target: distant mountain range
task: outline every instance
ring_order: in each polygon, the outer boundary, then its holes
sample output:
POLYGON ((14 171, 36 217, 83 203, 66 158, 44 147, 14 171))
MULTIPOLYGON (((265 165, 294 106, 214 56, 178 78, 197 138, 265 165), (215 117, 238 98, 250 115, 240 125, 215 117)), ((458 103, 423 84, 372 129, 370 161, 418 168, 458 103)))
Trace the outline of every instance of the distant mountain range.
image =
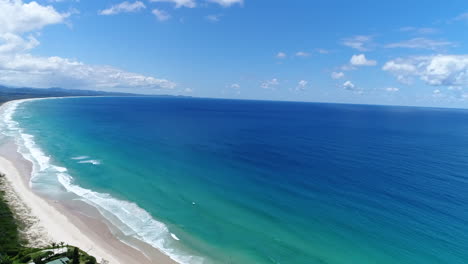
MULTIPOLYGON (((72 89, 56 88, 39 88, 19 87, 21 88, 13 87, 9 87, 0 85, 0 104, 7 101, 18 99, 32 98, 47 97, 56 97, 79 96, 149 96, 147 95, 127 93, 110 92, 87 90, 72 89)), ((161 96, 172 96, 170 95, 158 95, 161 96)))
POLYGON ((71 89, 55 88, 57 87, 51 88, 37 88, 21 87, 21 88, 2 86, 0 84, 0 96, 5 95, 32 95, 55 96, 88 96, 111 95, 116 95, 135 96, 136 94, 127 93, 109 92, 97 91, 87 90, 71 89))

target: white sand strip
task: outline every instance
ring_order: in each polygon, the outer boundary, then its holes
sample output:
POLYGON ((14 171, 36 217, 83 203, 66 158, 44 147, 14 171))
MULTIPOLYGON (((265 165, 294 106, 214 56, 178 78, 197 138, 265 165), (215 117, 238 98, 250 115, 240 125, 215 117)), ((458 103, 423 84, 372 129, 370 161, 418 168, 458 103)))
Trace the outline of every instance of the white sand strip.
MULTIPOLYGON (((111 224, 93 207, 94 212, 93 216, 83 213, 92 207, 84 203, 71 205, 48 200, 33 192, 28 184, 31 176, 32 165, 18 153, 16 144, 11 142, 0 145, 0 172, 4 173, 14 195, 17 209, 27 212, 26 218, 33 219, 33 224, 26 233, 39 246, 47 241, 62 242, 78 247, 96 257, 98 261, 105 259, 111 264, 178 264, 174 260, 155 248, 136 239, 132 239, 132 244, 137 245, 138 249, 117 239, 113 232, 120 234, 118 230, 110 231, 111 224), (28 208, 26 210, 20 208, 28 208)), ((0 106, 0 113, 4 110, 6 105, 15 101, 11 101, 0 106)), ((25 99, 16 101, 39 100, 39 99, 25 99)))
POLYGON ((31 191, 22 179, 18 171, 11 162, 0 156, 0 171, 6 175, 6 178, 14 189, 19 197, 30 209, 32 214, 37 217, 44 229, 43 229, 52 241, 60 242, 62 241, 71 245, 77 246, 84 250, 92 248, 92 253, 99 261, 103 258, 107 260, 112 264, 119 264, 120 262, 111 254, 92 241, 74 225, 68 221, 67 217, 66 217, 40 197, 31 191))

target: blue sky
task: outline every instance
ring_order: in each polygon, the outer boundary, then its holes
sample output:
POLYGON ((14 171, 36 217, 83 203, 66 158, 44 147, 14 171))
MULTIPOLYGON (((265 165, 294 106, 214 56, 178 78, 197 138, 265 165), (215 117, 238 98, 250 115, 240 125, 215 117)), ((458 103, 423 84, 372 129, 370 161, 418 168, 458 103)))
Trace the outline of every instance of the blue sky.
POLYGON ((296 0, 284 1, 250 0, 144 0, 137 1, 43 0, 35 2, 16 0, 0 0, 0 83, 13 86, 56 87, 161 94, 178 94, 204 97, 279 100, 466 107, 468 98, 468 9, 466 1, 381 1, 316 1, 296 0))

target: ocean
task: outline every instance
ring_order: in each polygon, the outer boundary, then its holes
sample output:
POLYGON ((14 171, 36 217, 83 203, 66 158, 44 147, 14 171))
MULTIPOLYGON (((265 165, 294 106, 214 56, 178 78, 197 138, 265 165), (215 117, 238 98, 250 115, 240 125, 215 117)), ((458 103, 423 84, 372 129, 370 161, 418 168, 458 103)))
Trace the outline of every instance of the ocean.
POLYGON ((34 163, 31 186, 35 191, 55 200, 79 199, 95 207, 124 234, 120 239, 136 238, 161 250, 180 263, 388 264, 405 264, 468 263, 468 110, 385 106, 153 97, 97 97, 37 100, 10 104, 1 121, 0 128, 3 134, 14 137, 22 154, 34 163))

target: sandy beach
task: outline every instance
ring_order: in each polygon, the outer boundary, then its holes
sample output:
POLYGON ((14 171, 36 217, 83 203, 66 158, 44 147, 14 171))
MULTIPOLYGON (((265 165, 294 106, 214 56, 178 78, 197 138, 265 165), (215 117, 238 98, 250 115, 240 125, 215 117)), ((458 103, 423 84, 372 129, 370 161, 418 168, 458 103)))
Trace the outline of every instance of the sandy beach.
POLYGON ((30 243, 38 245, 53 242, 62 242, 79 247, 100 260, 104 259, 113 264, 140 263, 145 264, 157 263, 162 264, 177 263, 156 249, 146 244, 136 241, 131 244, 138 245, 138 249, 143 249, 144 253, 121 241, 115 237, 116 230, 108 228, 112 225, 104 219, 96 209, 80 201, 73 201, 66 204, 44 198, 33 191, 29 186, 29 181, 32 169, 32 164, 24 158, 16 151, 17 147, 11 139, 0 144, 0 172, 6 175, 7 188, 12 192, 16 200, 14 204, 20 208, 27 219, 34 219, 34 224, 26 232, 31 240, 30 243))

